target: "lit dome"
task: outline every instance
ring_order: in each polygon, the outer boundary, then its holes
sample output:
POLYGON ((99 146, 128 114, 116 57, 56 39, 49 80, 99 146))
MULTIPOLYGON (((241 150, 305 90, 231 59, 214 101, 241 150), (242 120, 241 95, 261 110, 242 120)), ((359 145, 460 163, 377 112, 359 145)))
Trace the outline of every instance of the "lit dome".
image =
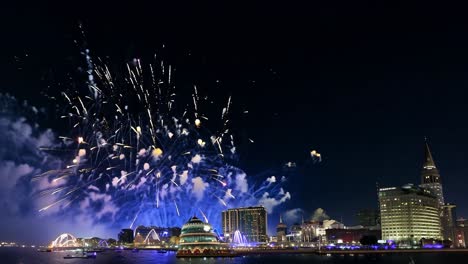
POLYGON ((219 241, 218 237, 210 224, 204 222, 198 218, 194 216, 187 223, 182 226, 180 238, 180 242, 178 252, 178 256, 207 255, 216 255, 225 254, 229 253, 226 246, 219 241))

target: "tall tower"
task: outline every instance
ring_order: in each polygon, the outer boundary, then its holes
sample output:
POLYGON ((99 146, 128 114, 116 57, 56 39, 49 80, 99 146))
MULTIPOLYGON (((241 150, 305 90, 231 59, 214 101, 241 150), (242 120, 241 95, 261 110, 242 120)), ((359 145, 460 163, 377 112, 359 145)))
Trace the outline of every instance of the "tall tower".
POLYGON ((286 240, 287 227, 286 224, 283 223, 281 213, 280 216, 280 221, 276 228, 277 232, 277 242, 285 242, 286 240))
POLYGON ((444 199, 442 187, 441 178, 438 170, 436 166, 427 140, 425 140, 425 157, 421 174, 421 187, 428 189, 437 197, 440 208, 444 207, 444 199))

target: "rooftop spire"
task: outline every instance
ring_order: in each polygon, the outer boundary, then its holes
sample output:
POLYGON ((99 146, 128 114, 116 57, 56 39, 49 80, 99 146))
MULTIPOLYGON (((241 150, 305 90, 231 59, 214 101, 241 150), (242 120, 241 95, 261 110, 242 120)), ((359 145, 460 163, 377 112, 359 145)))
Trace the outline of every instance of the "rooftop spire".
POLYGON ((423 166, 424 169, 432 169, 436 168, 435 162, 434 162, 430 148, 428 142, 427 138, 425 136, 425 158, 423 166))
POLYGON ((282 219, 282 215, 280 213, 280 223, 283 223, 282 219))

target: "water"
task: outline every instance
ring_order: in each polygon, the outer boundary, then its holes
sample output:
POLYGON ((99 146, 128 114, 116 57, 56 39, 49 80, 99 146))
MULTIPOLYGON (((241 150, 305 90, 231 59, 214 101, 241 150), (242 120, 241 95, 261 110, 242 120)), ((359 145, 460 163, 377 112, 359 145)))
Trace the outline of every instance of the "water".
POLYGON ((256 263, 275 264, 291 263, 298 264, 306 263, 319 264, 341 264, 360 263, 383 264, 408 264, 411 256, 416 264, 434 264, 438 263, 451 264, 459 264, 468 263, 468 253, 430 253, 408 254, 393 254, 372 258, 364 256, 333 256, 329 257, 325 256, 309 255, 256 255, 232 258, 209 258, 205 259, 201 258, 187 258, 177 259, 174 252, 160 253, 151 250, 134 253, 130 251, 125 251, 120 253, 111 251, 99 253, 96 259, 62 259, 68 253, 62 252, 38 252, 34 249, 28 248, 0 248, 0 263, 5 264, 46 264, 51 263, 62 264, 103 264, 107 263, 118 264, 148 263, 169 264, 175 263, 188 264, 208 264, 219 263, 242 264, 258 264, 256 263))

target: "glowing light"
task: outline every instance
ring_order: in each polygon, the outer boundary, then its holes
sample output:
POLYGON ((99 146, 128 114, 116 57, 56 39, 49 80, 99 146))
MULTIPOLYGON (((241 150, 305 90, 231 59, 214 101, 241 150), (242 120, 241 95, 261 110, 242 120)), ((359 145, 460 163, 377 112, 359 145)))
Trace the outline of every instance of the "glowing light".
POLYGON ((201 124, 201 123, 200 119, 195 119, 195 124, 197 128, 199 128, 201 124))
POLYGON ((205 143, 202 139, 198 139, 197 142, 198 145, 202 147, 204 147, 206 143, 206 141, 205 143))
POLYGON ((152 152, 153 157, 158 157, 162 155, 163 153, 163 151, 159 148, 155 148, 152 152))

